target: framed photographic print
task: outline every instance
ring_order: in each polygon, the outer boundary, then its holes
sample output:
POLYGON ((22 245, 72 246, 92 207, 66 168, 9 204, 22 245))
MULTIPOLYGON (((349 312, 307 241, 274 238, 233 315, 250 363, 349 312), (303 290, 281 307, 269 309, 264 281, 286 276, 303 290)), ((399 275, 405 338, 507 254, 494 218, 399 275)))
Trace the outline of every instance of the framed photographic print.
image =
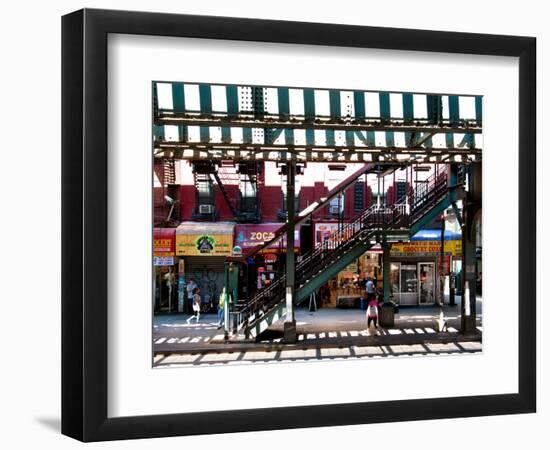
POLYGON ((535 92, 535 38, 309 23, 84 9, 62 17, 63 186, 62 249, 62 433, 80 440, 91 441, 416 420, 534 412, 536 407, 535 234, 535 92))

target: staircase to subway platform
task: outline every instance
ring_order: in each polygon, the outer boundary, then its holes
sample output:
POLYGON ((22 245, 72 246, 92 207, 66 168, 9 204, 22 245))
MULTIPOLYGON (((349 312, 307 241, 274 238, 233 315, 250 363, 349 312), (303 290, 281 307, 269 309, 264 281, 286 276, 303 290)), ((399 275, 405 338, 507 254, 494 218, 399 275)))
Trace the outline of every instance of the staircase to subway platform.
MULTIPOLYGON (((406 195, 393 205, 387 206, 374 205, 350 222, 345 224, 327 240, 320 243, 310 252, 302 257, 295 268, 295 304, 299 305, 313 292, 324 284, 378 242, 407 241, 418 231, 428 224, 461 196, 457 190, 461 185, 450 187, 446 170, 438 170, 419 186, 408 191, 406 195)), ((236 304, 232 313, 235 332, 242 333, 247 338, 256 338, 271 325, 283 317, 286 312, 286 275, 281 275, 277 280, 245 302, 236 304)))

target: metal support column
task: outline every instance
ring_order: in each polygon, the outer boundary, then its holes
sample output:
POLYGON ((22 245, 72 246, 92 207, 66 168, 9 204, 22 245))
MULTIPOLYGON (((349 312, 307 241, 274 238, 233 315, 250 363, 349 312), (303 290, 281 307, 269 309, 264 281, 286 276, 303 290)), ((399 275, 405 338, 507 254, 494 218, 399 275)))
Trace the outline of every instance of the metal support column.
POLYGON ((294 246, 295 224, 295 180, 296 166, 294 161, 288 161, 286 168, 287 175, 286 192, 287 227, 286 240, 286 315, 284 323, 284 341, 293 343, 297 341, 296 324, 294 313, 295 281, 295 261, 294 246))
MULTIPOLYGON (((227 290, 228 298, 232 298, 229 303, 233 306, 238 302, 238 286, 239 270, 239 266, 234 263, 230 263, 228 271, 229 285, 229 290, 227 290)), ((237 329, 237 317, 230 318, 231 323, 230 324, 233 330, 233 333, 236 333, 237 329)))
POLYGON ((382 244, 383 254, 383 291, 384 303, 388 303, 390 300, 390 254, 391 244, 384 241, 382 244))
MULTIPOLYGON (((475 331, 476 327, 476 284, 475 261, 475 245, 469 236, 470 230, 466 229, 463 234, 462 241, 463 274, 462 279, 463 284, 462 289, 461 322, 461 333, 471 333, 475 331)), ((469 215, 466 207, 464 211, 466 217, 469 215)))
POLYGON ((481 164, 477 163, 468 167, 469 174, 468 179, 468 189, 464 200, 463 213, 462 243, 463 273, 463 288, 461 312, 461 333, 473 333, 476 329, 476 276, 475 231, 475 217, 481 206, 481 164))
POLYGON ((230 295, 229 276, 229 263, 226 262, 224 265, 224 287, 225 293, 224 320, 224 339, 228 340, 231 328, 230 327, 230 321, 231 313, 230 315, 231 303, 233 303, 228 300, 232 297, 230 295))
POLYGON ((440 306, 444 304, 445 278, 446 274, 445 273, 446 264, 445 263, 445 252, 444 248, 445 242, 445 219, 446 221, 445 212, 441 216, 441 232, 440 249, 439 280, 439 302, 440 306))

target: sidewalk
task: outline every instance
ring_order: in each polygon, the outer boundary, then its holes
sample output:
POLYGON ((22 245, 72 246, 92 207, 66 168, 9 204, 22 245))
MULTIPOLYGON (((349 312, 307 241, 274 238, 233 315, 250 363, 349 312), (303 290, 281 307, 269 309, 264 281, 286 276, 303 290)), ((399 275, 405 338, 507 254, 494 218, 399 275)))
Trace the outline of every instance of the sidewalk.
POLYGON ((224 341, 223 329, 217 329, 217 316, 213 314, 202 315, 199 323, 186 324, 187 315, 155 316, 154 321, 153 339, 155 355, 211 353, 227 352, 268 352, 286 350, 302 350, 322 348, 337 348, 355 346, 366 346, 440 344, 464 342, 481 342, 481 298, 477 303, 477 314, 478 332, 467 336, 460 334, 460 297, 455 307, 444 305, 443 311, 447 321, 448 331, 441 333, 436 332, 436 319, 439 318, 440 308, 431 306, 401 307, 395 317, 395 326, 391 328, 379 329, 377 335, 371 335, 367 329, 365 311, 354 309, 320 309, 313 314, 302 308, 295 310, 298 338, 297 344, 285 344, 279 336, 282 330, 282 323, 274 324, 270 329, 273 339, 266 339, 261 342, 249 341, 224 341))

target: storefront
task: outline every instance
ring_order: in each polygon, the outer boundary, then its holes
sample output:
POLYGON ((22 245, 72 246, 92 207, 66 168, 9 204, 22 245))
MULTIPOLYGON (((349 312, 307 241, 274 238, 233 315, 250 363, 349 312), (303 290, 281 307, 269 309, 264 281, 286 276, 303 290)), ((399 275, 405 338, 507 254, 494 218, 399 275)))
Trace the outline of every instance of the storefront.
POLYGON ((166 312, 176 312, 178 308, 178 259, 175 255, 175 228, 154 228, 153 237, 153 275, 154 309, 155 313, 166 312))
MULTIPOLYGON (((368 278, 375 280, 379 279, 381 284, 381 257, 382 251, 378 243, 367 252, 356 259, 351 263, 334 278, 330 280, 321 290, 320 294, 322 306, 329 307, 358 307, 360 303, 360 299, 365 297, 365 285, 368 278)), ((314 225, 314 242, 316 246, 323 242, 334 240, 334 235, 346 224, 341 222, 316 222, 314 225)), ((337 245, 336 241, 333 245, 337 245)))
POLYGON ((390 287, 393 300, 400 305, 433 305, 439 297, 441 292, 439 283, 440 277, 449 277, 452 272, 452 268, 456 266, 454 259, 461 257, 462 246, 461 236, 458 232, 445 231, 443 259, 441 261, 441 230, 422 230, 406 243, 394 243, 391 248, 390 255, 390 287))
MULTIPOLYGON (((203 305, 203 311, 214 312, 217 306, 219 296, 224 285, 224 268, 225 258, 231 255, 234 243, 233 238, 235 223, 231 222, 183 222, 176 228, 175 241, 175 254, 182 260, 181 265, 182 279, 180 285, 185 289, 192 280, 200 290, 200 294, 203 305)), ((186 312, 190 312, 190 302, 186 301, 184 307, 186 312)), ((186 290, 183 298, 188 299, 186 290)))
MULTIPOLYGON (((243 292, 243 295, 252 295, 256 292, 267 287, 276 280, 280 273, 284 273, 286 248, 286 235, 283 238, 262 250, 249 259, 248 262, 241 275, 246 279, 247 283, 241 283, 242 286, 250 286, 250 292, 243 292)), ((235 236, 234 241, 235 245, 241 248, 244 255, 254 248, 267 242, 274 238, 277 231, 284 224, 280 223, 261 223, 259 224, 240 224, 235 226, 235 236)), ((294 250, 298 255, 300 251, 300 226, 295 229, 294 250)))

